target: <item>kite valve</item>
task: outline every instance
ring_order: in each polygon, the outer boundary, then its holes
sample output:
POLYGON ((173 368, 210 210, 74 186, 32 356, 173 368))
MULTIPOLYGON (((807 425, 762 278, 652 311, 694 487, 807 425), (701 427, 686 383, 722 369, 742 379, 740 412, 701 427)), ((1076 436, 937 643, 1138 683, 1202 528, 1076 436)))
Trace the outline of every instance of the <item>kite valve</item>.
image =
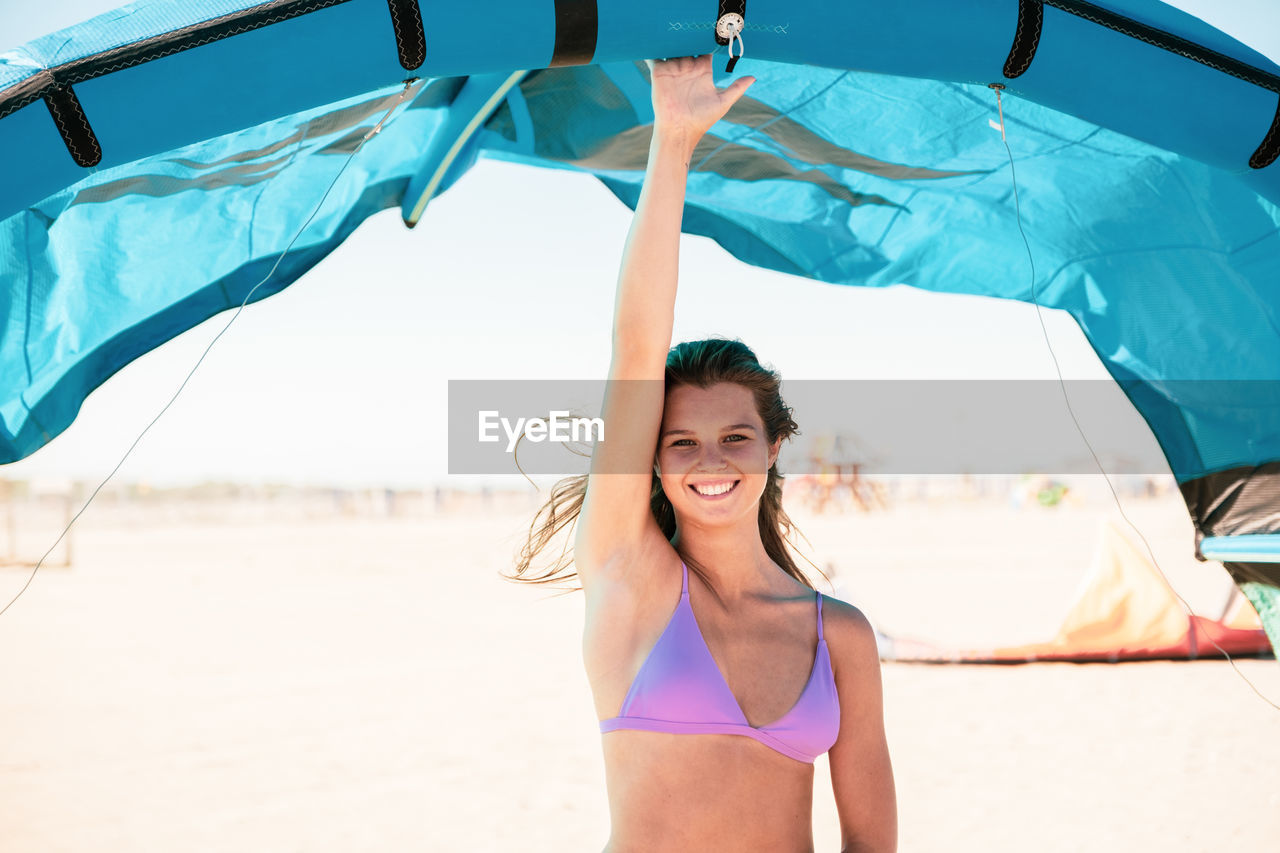
POLYGON ((988 86, 996 91, 997 99, 997 103, 999 118, 999 122, 989 119, 988 123, 991 128, 999 131, 1002 137, 1002 141, 1006 139, 1006 134, 1003 116, 1001 95, 1001 91, 1005 89, 1005 85, 998 83, 992 83, 988 86))
POLYGON ((729 60, 726 67, 726 73, 732 72, 737 62, 742 56, 744 52, 744 47, 741 33, 745 23, 743 16, 736 13, 725 13, 716 21, 715 30, 718 37, 728 41, 729 60), (736 57, 733 52, 733 44, 736 39, 738 46, 738 53, 736 57))
POLYGON ((403 102, 419 81, 419 78, 411 77, 405 80, 405 83, 399 95, 383 117, 373 128, 366 133, 362 140, 362 144, 370 139, 381 131, 386 122, 399 104, 403 102))

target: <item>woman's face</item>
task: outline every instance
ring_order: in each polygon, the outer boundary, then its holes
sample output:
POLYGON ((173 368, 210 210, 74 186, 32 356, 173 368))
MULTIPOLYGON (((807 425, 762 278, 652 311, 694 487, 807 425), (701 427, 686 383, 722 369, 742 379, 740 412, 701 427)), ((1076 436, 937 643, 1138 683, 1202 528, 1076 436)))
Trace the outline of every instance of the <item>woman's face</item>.
POLYGON ((678 517, 695 523, 724 524, 749 515, 754 523, 757 504, 767 482, 767 472, 776 459, 781 439, 770 445, 751 390, 737 384, 720 383, 705 389, 691 386, 676 386, 666 396, 656 460, 662 486, 678 517))

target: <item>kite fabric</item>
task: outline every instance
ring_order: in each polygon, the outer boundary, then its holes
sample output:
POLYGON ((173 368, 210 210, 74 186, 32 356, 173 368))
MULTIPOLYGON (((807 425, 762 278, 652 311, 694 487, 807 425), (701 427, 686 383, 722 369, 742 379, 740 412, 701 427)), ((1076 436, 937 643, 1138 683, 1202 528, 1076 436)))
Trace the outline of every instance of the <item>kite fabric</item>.
POLYGON ((1255 612, 1238 596, 1233 596, 1219 618, 1185 612, 1176 592, 1142 547, 1111 521, 1103 524, 1090 571, 1051 639, 1011 646, 987 648, 958 648, 876 631, 881 659, 901 662, 942 663, 1014 664, 1048 661, 1064 662, 1213 659, 1225 650, 1233 657, 1268 655, 1272 650, 1255 612))
MULTIPOLYGON (((911 287, 1030 301, 1071 313, 1108 370, 1152 429, 1185 496, 1198 538, 1280 533, 1280 108, 1280 66, 1195 17, 1155 0, 849 3, 751 1, 743 33, 748 52, 734 70, 758 81, 697 147, 689 179, 684 231, 707 236, 747 263, 840 285, 911 287), (1017 203, 1001 126, 1016 166, 1017 203)), ((88 394, 128 362, 241 300, 279 263, 254 300, 276 293, 318 263, 371 214, 397 205, 409 224, 480 157, 592 173, 628 206, 637 202, 652 128, 647 57, 689 55, 715 50, 715 4, 689 1, 420 4, 411 0, 205 0, 138 3, 0 55, 0 287, 0 463, 27 457, 68 427, 88 394)), ((1280 648, 1280 566, 1273 561, 1225 563, 1280 648)))

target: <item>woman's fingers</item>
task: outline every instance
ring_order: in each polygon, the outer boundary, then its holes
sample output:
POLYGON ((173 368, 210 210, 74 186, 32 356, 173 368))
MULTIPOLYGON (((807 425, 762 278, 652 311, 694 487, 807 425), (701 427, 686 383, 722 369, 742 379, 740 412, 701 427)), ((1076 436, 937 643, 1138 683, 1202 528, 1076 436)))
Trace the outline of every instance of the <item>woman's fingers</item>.
POLYGON ((686 127, 699 137, 724 116, 757 79, 749 75, 734 80, 723 89, 716 86, 713 76, 713 54, 708 53, 693 57, 682 57, 656 61, 650 66, 656 119, 666 127, 686 127))
POLYGON ((717 120, 722 119, 732 108, 750 86, 755 82, 755 78, 748 76, 736 80, 727 87, 717 91, 719 98, 719 115, 717 120))
POLYGON ((651 69, 657 66, 669 69, 678 72, 699 71, 710 71, 713 67, 714 53, 708 53, 692 56, 651 59, 644 60, 651 69))
POLYGON ((722 91, 722 99, 730 106, 737 101, 756 80, 753 76, 745 76, 737 79, 722 91))

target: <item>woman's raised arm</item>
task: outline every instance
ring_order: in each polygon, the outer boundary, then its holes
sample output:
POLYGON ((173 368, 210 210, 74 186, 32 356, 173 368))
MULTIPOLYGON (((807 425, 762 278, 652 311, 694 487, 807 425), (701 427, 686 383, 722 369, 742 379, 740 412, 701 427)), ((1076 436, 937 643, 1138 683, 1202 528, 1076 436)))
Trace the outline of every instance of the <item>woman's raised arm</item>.
POLYGON ((575 539, 575 566, 585 590, 594 576, 636 552, 647 534, 657 532, 649 510, 651 478, 664 402, 663 376, 671 342, 678 271, 679 238, 690 158, 703 134, 728 111, 754 79, 744 76, 722 91, 712 81, 710 55, 656 62, 651 65, 655 118, 645 178, 621 262, 614 309, 611 365, 602 410, 604 440, 597 445, 575 539))

